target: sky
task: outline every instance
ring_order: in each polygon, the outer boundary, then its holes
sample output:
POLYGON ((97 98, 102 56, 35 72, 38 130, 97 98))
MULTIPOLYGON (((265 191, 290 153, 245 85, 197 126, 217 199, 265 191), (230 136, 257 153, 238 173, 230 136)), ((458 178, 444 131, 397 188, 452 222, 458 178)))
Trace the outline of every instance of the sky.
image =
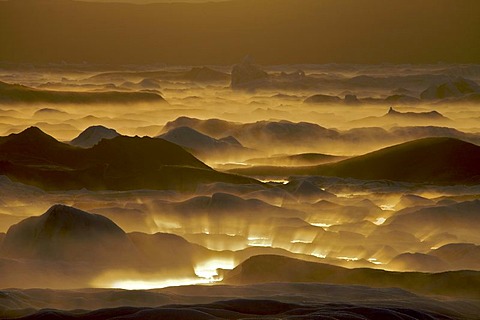
POLYGON ((0 3, 0 61, 31 63, 67 62, 76 63, 145 64, 157 63, 199 65, 208 64, 233 64, 249 53, 261 64, 349 63, 480 63, 480 1, 476 0, 272 0, 239 0, 216 3, 186 4, 156 4, 141 6, 129 4, 81 2, 66 0, 14 0, 0 3))
POLYGON ((229 1, 227 0, 82 0, 80 1, 101 2, 117 2, 128 3, 143 4, 148 3, 146 4, 153 3, 173 3, 178 2, 195 3, 210 2, 214 2, 229 1))

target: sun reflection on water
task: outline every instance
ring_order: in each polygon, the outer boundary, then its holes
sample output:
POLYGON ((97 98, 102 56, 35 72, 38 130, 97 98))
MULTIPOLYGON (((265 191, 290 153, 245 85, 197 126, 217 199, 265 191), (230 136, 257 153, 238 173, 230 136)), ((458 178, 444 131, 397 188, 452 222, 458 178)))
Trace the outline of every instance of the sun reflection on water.
POLYGON ((205 279, 209 279, 211 281, 220 281, 223 279, 219 276, 218 269, 232 270, 234 267, 235 269, 235 264, 233 260, 229 259, 212 259, 198 264, 194 267, 195 273, 198 277, 205 279))
POLYGON ((103 288, 109 288, 129 290, 142 290, 159 289, 169 287, 196 285, 209 285, 223 280, 223 276, 218 273, 219 269, 230 270, 234 269, 236 265, 233 259, 217 259, 208 260, 198 263, 194 267, 194 271, 196 276, 173 278, 169 276, 158 274, 155 275, 129 271, 111 271, 107 272, 92 282, 92 287, 103 288))
POLYGON ((209 279, 203 278, 187 278, 183 279, 173 279, 151 280, 119 280, 112 283, 108 288, 122 289, 129 290, 142 290, 157 289, 169 287, 180 286, 196 285, 203 284, 210 284, 216 282, 209 279))

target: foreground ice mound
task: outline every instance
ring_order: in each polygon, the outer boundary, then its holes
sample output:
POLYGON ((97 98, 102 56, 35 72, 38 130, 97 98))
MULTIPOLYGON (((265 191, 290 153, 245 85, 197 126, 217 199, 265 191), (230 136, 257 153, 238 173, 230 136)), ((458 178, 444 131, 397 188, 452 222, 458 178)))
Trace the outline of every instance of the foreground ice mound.
POLYGON ((121 258, 128 258, 127 254, 134 256, 134 249, 125 232, 112 221, 104 216, 93 214, 71 207, 63 205, 54 205, 41 216, 28 218, 13 226, 9 229, 2 244, 1 250, 4 256, 16 258, 35 259, 49 259, 72 261, 117 261, 121 258), (122 253, 118 252, 117 248, 122 248, 122 253))

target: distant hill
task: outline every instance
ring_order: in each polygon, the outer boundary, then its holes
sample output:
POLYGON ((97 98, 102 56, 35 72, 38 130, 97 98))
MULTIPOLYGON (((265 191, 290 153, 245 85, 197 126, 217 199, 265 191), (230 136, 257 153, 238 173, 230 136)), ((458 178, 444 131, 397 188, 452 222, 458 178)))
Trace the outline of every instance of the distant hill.
POLYGON ((175 128, 157 137, 184 147, 191 151, 202 159, 212 159, 219 158, 224 160, 233 155, 233 159, 239 156, 243 156, 254 153, 254 150, 244 148, 234 137, 227 137, 223 139, 216 139, 201 133, 196 130, 186 126, 175 128))
POLYGON ((403 253, 395 257, 388 263, 387 268, 391 270, 406 271, 434 272, 439 272, 448 270, 448 264, 443 261, 440 258, 426 254, 416 253, 410 253, 406 252, 408 253, 403 253))
POLYGON ((400 112, 391 107, 388 112, 388 113, 383 116, 383 118, 404 119, 408 119, 413 120, 418 119, 418 120, 422 119, 435 120, 449 120, 449 119, 438 112, 437 111, 423 112, 400 112))
POLYGON ((91 126, 82 132, 75 138, 70 142, 71 145, 86 148, 92 147, 96 144, 103 139, 111 139, 120 135, 113 129, 107 128, 103 126, 91 126))
MULTIPOLYGON (((271 120, 246 123, 231 122, 219 119, 201 119, 182 116, 172 121, 167 122, 163 128, 162 133, 181 127, 188 127, 216 139, 222 139, 227 136, 234 137, 243 146, 275 155, 280 154, 311 154, 319 152, 326 153, 333 152, 350 156, 361 154, 366 150, 370 151, 405 142, 428 137, 450 137, 480 145, 480 134, 460 131, 446 126, 455 124, 455 123, 434 110, 427 112, 400 112, 392 108, 392 112, 385 113, 380 116, 365 118, 351 122, 355 127, 346 131, 323 127, 313 122, 298 122, 271 120), (385 124, 392 127, 384 129, 385 124)), ((262 165, 289 165, 290 161, 279 163, 272 158, 272 162, 258 163, 262 165)), ((300 165, 298 157, 291 165, 300 165)), ((315 163, 305 163, 302 165, 314 165, 315 163)))
POLYGON ((163 129, 164 134, 165 133, 173 129, 181 127, 189 127, 198 131, 204 134, 215 138, 219 138, 223 137, 233 130, 243 125, 240 123, 232 122, 220 119, 205 119, 205 120, 183 116, 181 116, 174 120, 166 123, 163 129))
POLYGON ((419 237, 429 236, 433 236, 446 226, 450 228, 454 229, 459 239, 473 243, 480 241, 480 235, 477 231, 480 226, 480 222, 478 218, 478 213, 480 209, 480 200, 475 200, 457 203, 428 207, 418 207, 392 217, 384 223, 390 228, 404 231, 419 237))
POLYGON ((369 180, 389 180, 411 182, 441 184, 474 184, 480 182, 480 147, 476 145, 453 138, 424 138, 389 147, 360 156, 350 158, 336 163, 317 166, 291 168, 271 167, 259 167, 230 170, 233 172, 250 175, 260 175, 264 173, 268 175, 318 175, 346 177, 369 180))
POLYGON ((454 243, 445 245, 437 249, 431 251, 430 254, 443 260, 450 263, 452 265, 463 270, 467 269, 472 270, 480 270, 480 246, 475 244, 467 243, 454 243))
POLYGON ((168 122, 163 129, 164 131, 186 126, 194 129, 200 132, 215 138, 222 138, 226 136, 232 136, 245 146, 262 150, 273 148, 281 150, 299 148, 316 145, 321 142, 328 143, 340 138, 339 132, 335 130, 323 127, 315 123, 305 122, 293 122, 284 120, 278 121, 260 121, 249 123, 239 123, 216 119, 208 119, 204 120, 200 119, 185 117, 180 117, 172 121, 168 122))
POLYGON ((11 84, 0 81, 0 104, 25 103, 50 103, 54 104, 67 103, 124 103, 147 102, 162 103, 166 101, 157 93, 153 92, 131 92, 109 91, 90 92, 60 91, 54 91, 37 89, 17 84, 11 84))
POLYGON ((86 79, 90 82, 99 83, 108 83, 112 81, 120 84, 124 87, 131 87, 137 89, 159 89, 160 84, 159 84, 158 80, 187 81, 204 83, 215 82, 227 82, 231 76, 227 74, 204 66, 202 67, 192 67, 189 71, 182 70, 178 71, 162 70, 134 71, 119 71, 101 72, 86 79), (126 81, 122 85, 120 81, 126 81), (137 83, 131 82, 133 81, 140 81, 137 83))
POLYGON ((418 125, 416 126, 435 125, 452 125, 453 121, 435 110, 427 112, 401 112, 390 107, 387 113, 382 116, 375 116, 354 120, 350 122, 351 125, 360 126, 382 126, 386 125, 405 126, 411 126, 418 125))
POLYGON ((458 78, 444 83, 431 85, 426 90, 421 93, 421 98, 424 100, 430 100, 450 98, 460 97, 467 96, 471 94, 480 94, 480 86, 475 82, 471 80, 462 78, 458 78))
POLYGON ((325 264, 303 261, 281 256, 264 255, 253 257, 245 261, 234 269, 226 273, 224 282, 228 284, 249 284, 267 282, 317 282, 334 284, 365 285, 372 287, 396 287, 419 293, 480 298, 477 288, 480 283, 480 273, 473 271, 461 271, 432 274, 413 272, 390 272, 382 270, 366 269, 349 269, 325 264))
POLYGON ((281 216, 285 217, 289 215, 301 215, 303 214, 299 211, 288 209, 271 205, 258 199, 245 199, 231 194, 223 193, 215 193, 211 196, 200 196, 176 203, 161 203, 165 211, 173 211, 187 217, 189 216, 194 218, 202 214, 210 215, 214 220, 222 216, 231 217, 232 212, 236 211, 238 215, 244 215, 248 217, 256 217, 259 219, 258 215, 261 213, 262 218, 269 218, 269 216, 281 216))
POLYGON ((178 189, 182 190, 193 189, 200 183, 220 182, 243 183, 258 183, 251 179, 217 172, 209 167, 179 146, 162 139, 118 136, 112 139, 103 139, 93 147, 88 149, 77 148, 57 141, 37 128, 31 127, 20 133, 0 138, 0 173, 18 181, 47 189, 79 189, 83 188, 92 189, 128 190, 135 189, 178 189))
POLYGON ((452 138, 425 138, 382 149, 365 155, 345 160, 335 164, 320 166, 315 170, 317 174, 330 175, 363 179, 382 179, 412 182, 422 182, 446 184, 471 183, 478 183, 480 179, 480 146, 452 138))
POLYGON ((325 154, 315 153, 302 153, 304 154, 286 155, 278 155, 266 158, 254 158, 246 160, 245 163, 255 165, 295 166, 300 166, 315 165, 333 162, 340 161, 346 158, 342 156, 337 156, 325 154))
POLYGON ((37 127, 30 127, 17 134, 11 134, 4 137, 0 137, 0 161, 8 161, 20 165, 35 165, 39 163, 43 163, 52 166, 64 164, 70 165, 77 162, 75 148, 67 144, 61 143, 51 136, 45 133, 37 127))
POLYGON ((439 61, 461 63, 480 63, 480 46, 473 45, 480 36, 478 25, 479 2, 475 0, 412 0, 407 3, 402 0, 361 0, 238 0, 222 2, 188 3, 161 3, 145 5, 122 3, 105 3, 62 0, 13 0, 0 2, 0 39, 9 45, 0 49, 0 61, 36 63, 84 63, 126 64, 165 63, 175 65, 231 65, 247 54, 254 56, 259 64, 334 63, 435 63, 439 61))

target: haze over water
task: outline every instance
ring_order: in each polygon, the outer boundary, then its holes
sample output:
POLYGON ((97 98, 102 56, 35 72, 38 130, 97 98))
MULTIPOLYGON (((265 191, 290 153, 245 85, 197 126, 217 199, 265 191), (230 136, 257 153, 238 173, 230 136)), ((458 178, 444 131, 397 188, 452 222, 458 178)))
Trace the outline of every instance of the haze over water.
POLYGON ((60 318, 65 319, 172 319, 480 319, 480 119, 479 2, 466 0, 415 1, 243 0, 209 2, 131 1, 12 0, 0 2, 0 169, 0 319, 60 318))

